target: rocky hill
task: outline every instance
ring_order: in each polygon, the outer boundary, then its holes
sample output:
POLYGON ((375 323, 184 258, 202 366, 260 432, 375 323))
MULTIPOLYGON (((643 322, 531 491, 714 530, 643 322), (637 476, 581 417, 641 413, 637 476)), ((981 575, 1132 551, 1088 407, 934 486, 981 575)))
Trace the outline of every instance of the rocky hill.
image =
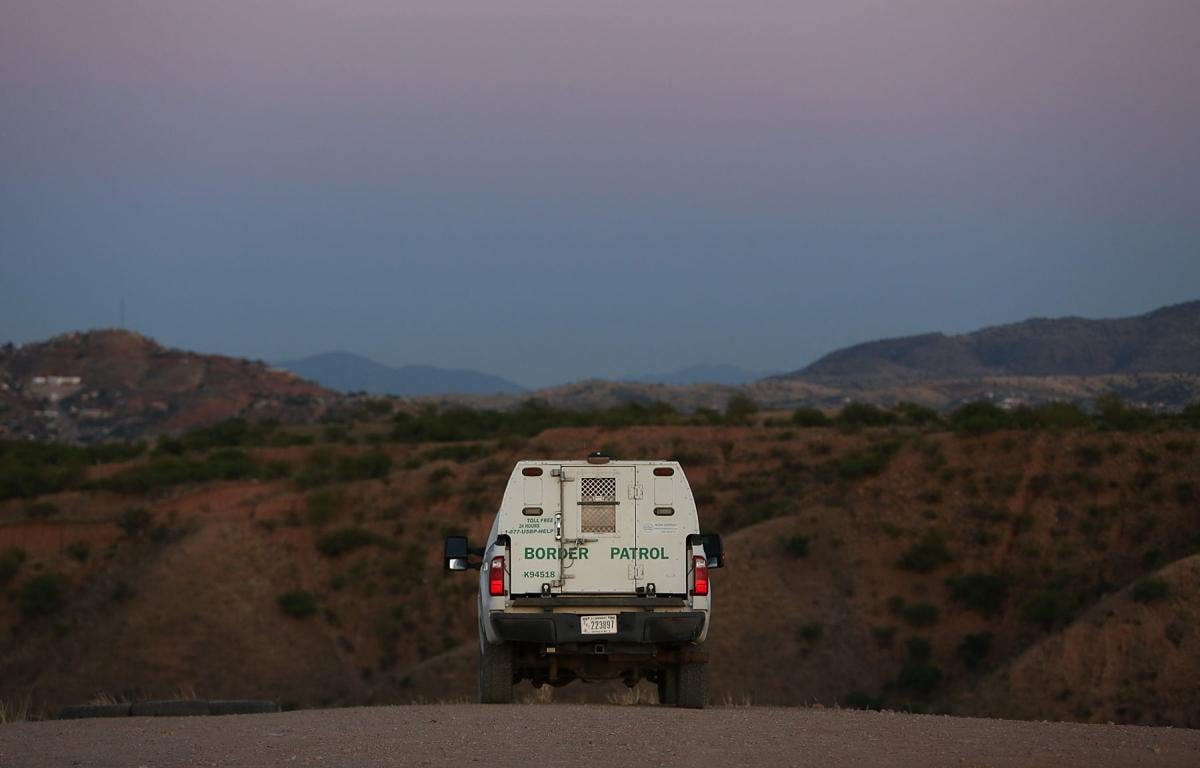
POLYGON ((1164 308, 1133 318, 1091 320, 1074 317, 1054 319, 1033 319, 953 336, 936 333, 864 343, 830 353, 805 368, 779 377, 785 379, 805 379, 831 384, 837 381, 892 385, 914 380, 1013 377, 1078 377, 1173 373, 1200 374, 1200 300, 1164 308))
POLYGON ((0 348, 0 436, 27 437, 82 442, 116 439, 135 439, 184 430, 236 416, 279 419, 288 422, 311 420, 319 415, 336 394, 285 371, 274 370, 261 363, 241 359, 169 349, 139 334, 114 329, 61 335, 43 342, 19 346, 7 344, 0 348))

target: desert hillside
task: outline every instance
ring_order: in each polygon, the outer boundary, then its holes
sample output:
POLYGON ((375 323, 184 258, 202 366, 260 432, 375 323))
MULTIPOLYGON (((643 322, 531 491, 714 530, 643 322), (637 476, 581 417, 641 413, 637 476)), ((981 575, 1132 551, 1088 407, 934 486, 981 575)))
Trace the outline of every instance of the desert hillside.
MULTIPOLYGON (((849 409, 827 426, 809 426, 817 413, 720 414, 713 422, 636 410, 594 414, 596 425, 545 426, 536 410, 513 415, 444 411, 413 415, 383 399, 331 412, 322 424, 294 426, 232 422, 146 447, 71 447, 5 443, 0 466, 38 475, 42 484, 21 485, 7 472, 0 509, 0 574, 8 598, 0 601, 0 700, 29 700, 44 712, 98 697, 131 698, 193 693, 202 697, 268 697, 298 707, 466 698, 474 688, 474 578, 440 571, 440 539, 451 532, 483 537, 513 461, 523 457, 579 457, 598 448, 623 458, 675 457, 688 471, 706 528, 726 534, 730 567, 717 573, 711 693, 715 700, 830 705, 1199 726, 1190 692, 1200 686, 1193 599, 1196 551, 1200 550, 1200 441, 1193 420, 1146 421, 1110 413, 1111 422, 1049 418, 1015 429, 998 409, 976 408, 945 422, 929 412, 849 409), (1105 653, 1090 658, 1084 650, 1099 643, 1105 653)), ((562 700, 615 695, 620 691, 569 686, 551 695, 562 700)))
POLYGON ((114 329, 61 335, 40 343, 17 346, 8 343, 0 348, 0 436, 86 442, 132 439, 175 433, 237 416, 303 421, 319 417, 333 393, 284 371, 272 370, 261 362, 169 349, 139 334, 114 329))

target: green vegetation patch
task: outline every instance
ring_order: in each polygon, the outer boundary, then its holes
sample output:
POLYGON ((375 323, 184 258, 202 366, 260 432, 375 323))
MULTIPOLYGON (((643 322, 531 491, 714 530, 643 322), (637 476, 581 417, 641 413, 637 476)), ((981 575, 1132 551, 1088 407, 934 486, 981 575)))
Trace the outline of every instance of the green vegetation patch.
POLYGON ((1169 586, 1166 581, 1158 577, 1147 577, 1137 581, 1133 586, 1130 593, 1132 599, 1139 603, 1148 604, 1160 601, 1166 598, 1170 592, 1169 586))
POLYGON ((306 619, 315 615, 318 607, 316 598, 310 593, 304 590, 291 590, 277 595, 277 604, 284 614, 294 619, 306 619))
POLYGON ((949 577, 946 582, 953 600, 985 616, 994 616, 1002 610, 1011 584, 1011 578, 1005 574, 981 572, 949 577))
POLYGON ((68 592, 68 582, 61 574, 54 572, 45 572, 31 577, 21 584, 17 593, 18 602, 22 616, 28 619, 49 615, 58 611, 66 604, 68 592))
POLYGON ((941 566, 951 562, 953 558, 947 546, 944 536, 936 532, 929 532, 920 540, 909 547, 901 556, 898 562, 898 566, 903 569, 920 573, 929 573, 941 566))

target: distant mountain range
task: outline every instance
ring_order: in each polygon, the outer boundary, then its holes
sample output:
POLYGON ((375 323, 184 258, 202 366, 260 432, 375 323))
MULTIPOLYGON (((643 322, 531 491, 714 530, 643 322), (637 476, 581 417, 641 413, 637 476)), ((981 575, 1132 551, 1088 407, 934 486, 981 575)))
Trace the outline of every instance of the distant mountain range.
POLYGON ((729 386, 740 386, 775 374, 775 371, 752 371, 732 365, 707 363, 694 365, 659 374, 653 374, 631 377, 631 381, 646 383, 655 383, 679 386, 695 384, 717 384, 729 386))
POLYGON ((804 368, 776 378, 787 380, 869 383, 1017 376, 1109 376, 1123 374, 1200 373, 1200 300, 1162 308, 1140 316, 1119 319, 1041 318, 986 328, 971 333, 950 336, 936 333, 868 342, 835 351, 804 368))
POLYGON ((449 394, 516 394, 524 391, 523 387, 511 381, 479 371, 463 369, 446 369, 421 365, 388 366, 360 355, 344 352, 329 352, 287 362, 277 363, 277 367, 285 369, 328 388, 345 393, 358 392, 381 395, 414 396, 449 394))

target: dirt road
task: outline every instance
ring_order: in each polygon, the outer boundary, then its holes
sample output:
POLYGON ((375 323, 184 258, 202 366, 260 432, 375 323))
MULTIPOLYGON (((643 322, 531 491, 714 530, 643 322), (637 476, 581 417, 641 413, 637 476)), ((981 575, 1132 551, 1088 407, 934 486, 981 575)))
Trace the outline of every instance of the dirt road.
POLYGON ((730 766, 799 765, 835 768, 842 766, 1047 766, 1054 767, 1200 766, 1200 730, 1038 723, 834 710, 751 708, 715 708, 693 711, 637 706, 591 705, 513 706, 439 705, 307 711, 265 715, 181 718, 140 718, 22 723, 0 726, 0 767, 37 768, 44 766, 108 766, 162 768, 181 766, 319 766, 323 767, 481 765, 538 768, 549 765, 730 766))

